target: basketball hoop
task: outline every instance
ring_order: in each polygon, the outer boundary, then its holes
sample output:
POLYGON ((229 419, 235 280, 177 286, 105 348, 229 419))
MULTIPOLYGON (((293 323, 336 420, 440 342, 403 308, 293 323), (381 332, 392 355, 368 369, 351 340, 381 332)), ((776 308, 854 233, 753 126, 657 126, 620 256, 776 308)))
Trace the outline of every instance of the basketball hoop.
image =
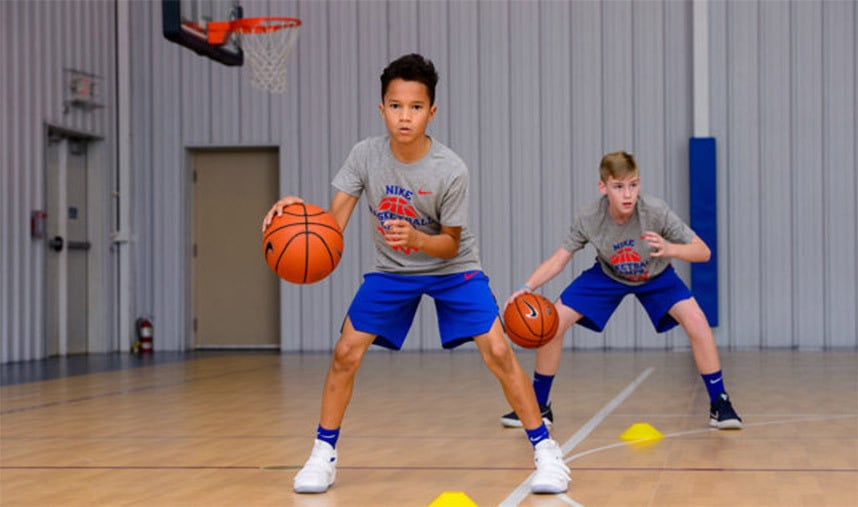
POLYGON ((219 45, 225 43, 230 33, 238 34, 239 42, 251 71, 250 83, 266 91, 284 94, 286 87, 287 61, 296 42, 301 21, 297 18, 281 17, 260 17, 258 18, 241 18, 230 21, 213 21, 208 23, 208 40, 210 44, 219 45))

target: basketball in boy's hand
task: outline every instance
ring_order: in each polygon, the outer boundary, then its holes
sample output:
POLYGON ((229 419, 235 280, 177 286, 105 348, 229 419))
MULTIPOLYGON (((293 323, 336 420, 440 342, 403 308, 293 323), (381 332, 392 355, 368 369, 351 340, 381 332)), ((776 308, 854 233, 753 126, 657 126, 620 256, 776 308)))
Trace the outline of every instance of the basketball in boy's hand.
POLYGON ((538 348, 547 343, 553 338, 557 331, 559 321, 555 306, 550 300, 541 295, 533 293, 523 293, 515 298, 506 308, 503 316, 507 333, 512 341, 518 345, 527 348, 538 348))
POLYGON ((340 260, 343 248, 343 234, 334 217, 321 208, 310 203, 298 203, 285 207, 281 216, 275 216, 263 235, 262 245, 265 259, 271 269, 281 278, 292 283, 303 284, 315 283, 327 277, 336 267, 340 260))

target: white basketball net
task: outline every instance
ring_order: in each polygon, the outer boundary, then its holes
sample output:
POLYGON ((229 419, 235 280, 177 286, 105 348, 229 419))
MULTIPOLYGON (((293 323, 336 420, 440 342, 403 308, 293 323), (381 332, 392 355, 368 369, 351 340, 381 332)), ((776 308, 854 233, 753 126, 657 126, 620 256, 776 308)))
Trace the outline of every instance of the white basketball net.
POLYGON ((238 33, 241 45, 247 64, 251 71, 250 82, 260 89, 276 93, 282 93, 286 92, 287 70, 287 62, 297 40, 300 26, 290 26, 269 31, 249 33, 238 33))

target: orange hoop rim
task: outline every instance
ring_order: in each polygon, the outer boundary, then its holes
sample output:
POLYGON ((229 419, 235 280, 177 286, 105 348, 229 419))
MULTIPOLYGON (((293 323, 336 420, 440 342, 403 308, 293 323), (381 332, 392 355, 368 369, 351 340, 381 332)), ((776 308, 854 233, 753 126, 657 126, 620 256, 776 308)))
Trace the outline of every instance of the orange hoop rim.
POLYGON ((230 21, 213 21, 208 23, 208 43, 217 45, 225 43, 229 33, 236 32, 244 35, 270 33, 286 28, 293 28, 301 26, 301 22, 298 18, 274 16, 266 17, 241 18, 230 21))

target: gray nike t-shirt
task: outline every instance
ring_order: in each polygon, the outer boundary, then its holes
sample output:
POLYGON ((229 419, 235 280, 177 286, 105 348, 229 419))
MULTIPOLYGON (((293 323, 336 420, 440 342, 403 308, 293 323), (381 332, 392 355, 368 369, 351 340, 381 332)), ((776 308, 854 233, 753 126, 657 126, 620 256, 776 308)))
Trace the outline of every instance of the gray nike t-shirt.
POLYGON ((656 232, 672 243, 689 244, 695 236, 694 231, 674 213, 664 201, 652 196, 640 194, 632 217, 625 224, 616 224, 608 212, 608 198, 604 196, 578 211, 575 221, 562 245, 567 251, 574 253, 584 247, 588 242, 593 245, 597 252, 597 259, 606 275, 617 281, 630 285, 640 285, 660 274, 669 266, 671 259, 662 257, 651 257, 648 243, 640 238, 643 232, 649 230, 656 232))
POLYGON ((401 163, 391 153, 389 136, 367 138, 356 144, 332 182, 334 188, 356 197, 364 194, 370 216, 369 225, 376 252, 373 271, 419 275, 442 275, 481 269, 476 241, 467 226, 469 176, 467 166, 451 149, 434 139, 426 156, 414 163, 401 163), (430 256, 416 249, 403 247, 392 248, 384 240, 382 233, 382 222, 397 218, 408 220, 417 230, 434 235, 439 233, 442 225, 462 228, 458 252, 456 258, 444 259, 430 256))

